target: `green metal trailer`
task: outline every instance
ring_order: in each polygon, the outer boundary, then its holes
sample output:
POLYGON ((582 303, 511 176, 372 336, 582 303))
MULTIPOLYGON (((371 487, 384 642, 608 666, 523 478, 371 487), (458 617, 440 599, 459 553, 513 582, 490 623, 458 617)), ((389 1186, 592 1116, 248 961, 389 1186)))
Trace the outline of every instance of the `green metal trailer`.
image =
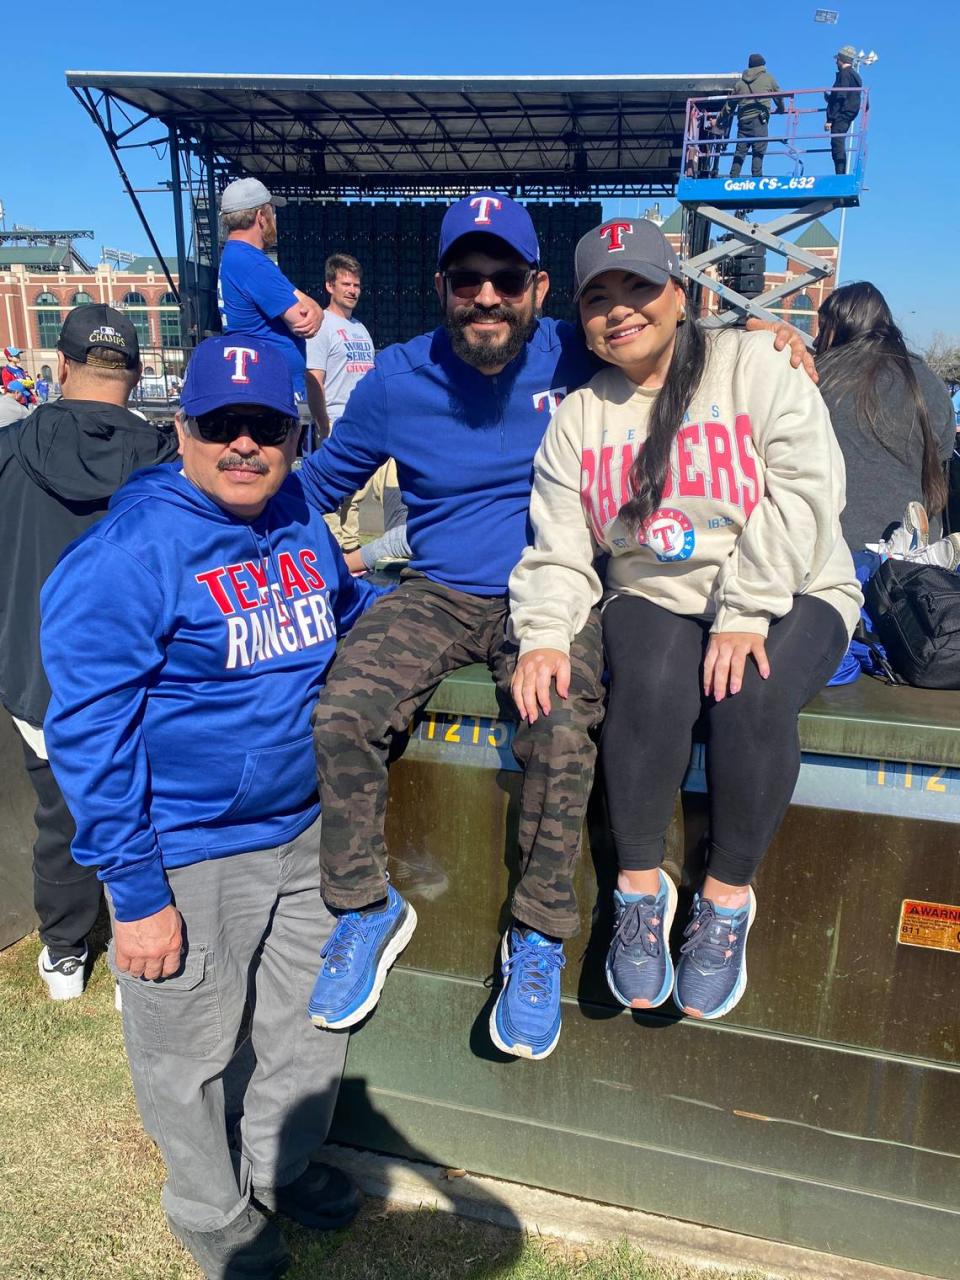
MULTIPOLYGON (((758 877, 759 914, 750 941, 750 985, 731 1017, 703 1025, 666 1009, 641 1016, 614 1004, 602 979, 614 869, 599 786, 594 793, 578 884, 583 930, 567 950, 563 1036, 554 1055, 540 1064, 508 1059, 492 1048, 487 1031, 495 956, 517 870, 515 849, 519 775, 510 750, 512 721, 484 668, 468 668, 441 684, 391 772, 388 832, 393 880, 416 903, 421 923, 370 1021, 352 1035, 335 1131, 338 1141, 941 1277, 960 1277, 960 733, 960 694, 885 687, 868 679, 820 694, 801 716, 803 766, 791 809, 758 877)), ((29 875, 32 806, 15 729, 0 721, 0 921, 2 946, 33 928, 29 875)), ((680 882, 695 879, 705 816, 702 746, 695 747, 671 836, 668 869, 680 882)))
MULTIPOLYGON (((517 868, 515 842, 519 776, 508 747, 513 725, 485 669, 466 668, 440 685, 391 771, 388 835, 393 881, 417 906, 421 924, 368 1023, 352 1035, 334 1136, 340 1141, 939 1277, 958 1277, 960 1238, 960 695, 887 687, 867 679, 820 694, 801 716, 803 767, 792 805, 756 883, 760 908, 750 943, 750 985, 730 1018, 705 1025, 666 1009, 642 1015, 619 1007, 606 990, 603 974, 614 866, 599 787, 594 795, 579 878, 582 933, 567 949, 563 1035, 554 1056, 539 1063, 508 1059, 492 1047, 487 1032, 495 957, 517 868)), ((696 746, 677 811, 668 870, 686 885, 696 878, 705 819, 703 747, 696 746)))

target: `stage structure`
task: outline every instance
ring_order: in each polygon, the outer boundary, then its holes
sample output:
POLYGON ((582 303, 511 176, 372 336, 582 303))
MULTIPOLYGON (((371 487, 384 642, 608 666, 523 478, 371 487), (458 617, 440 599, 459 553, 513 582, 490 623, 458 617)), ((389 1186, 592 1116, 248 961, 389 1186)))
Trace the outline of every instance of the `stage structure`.
POLYGON ((688 99, 730 94, 738 76, 729 73, 590 77, 458 77, 227 75, 70 71, 66 82, 105 140, 155 255, 164 257, 123 162, 130 149, 151 148, 169 164, 185 334, 196 340, 217 327, 215 289, 218 260, 217 197, 229 180, 252 174, 292 202, 280 213, 280 262, 298 285, 322 299, 322 261, 330 251, 353 252, 364 264, 367 293, 359 312, 379 343, 407 337, 436 322, 431 283, 441 205, 471 191, 494 186, 530 203, 546 264, 554 270, 549 312, 564 315, 576 237, 601 218, 599 200, 614 197, 666 197, 674 193, 680 171, 688 99))

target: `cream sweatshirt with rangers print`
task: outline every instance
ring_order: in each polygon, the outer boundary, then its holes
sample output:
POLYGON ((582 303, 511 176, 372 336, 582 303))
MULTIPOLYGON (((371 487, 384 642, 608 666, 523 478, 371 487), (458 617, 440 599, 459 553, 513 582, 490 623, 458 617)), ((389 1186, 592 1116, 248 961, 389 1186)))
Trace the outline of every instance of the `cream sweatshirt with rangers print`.
POLYGON ((841 536, 839 516, 845 501, 845 469, 825 405, 810 378, 774 348, 771 334, 727 330, 709 334, 706 370, 675 441, 661 503, 638 537, 627 530, 617 513, 631 497, 627 474, 647 435, 647 422, 657 391, 638 388, 616 368, 605 369, 560 404, 537 453, 530 513, 535 538, 510 578, 512 628, 522 653, 541 646, 566 651, 604 590, 594 564, 597 552, 608 553, 606 592, 639 595, 675 613, 713 619, 712 631, 744 631, 766 635, 770 621, 788 613, 795 594, 812 594, 836 608, 852 635, 862 600, 850 552, 841 536))

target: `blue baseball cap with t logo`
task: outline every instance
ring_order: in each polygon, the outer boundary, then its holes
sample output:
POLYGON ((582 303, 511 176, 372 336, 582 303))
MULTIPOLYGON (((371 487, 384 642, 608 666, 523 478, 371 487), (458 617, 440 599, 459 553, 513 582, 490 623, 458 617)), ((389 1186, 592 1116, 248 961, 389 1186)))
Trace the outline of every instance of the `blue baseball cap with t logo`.
POLYGON ((483 233, 498 237, 516 251, 531 266, 539 266, 540 252, 536 232, 528 210, 505 194, 487 190, 463 198, 447 208, 441 226, 437 267, 442 270, 456 241, 467 235, 483 233))
POLYGON ((294 419, 298 416, 290 370, 284 355, 272 343, 238 334, 212 337, 197 345, 188 365, 180 400, 182 410, 192 418, 231 405, 255 405, 273 409, 294 419))

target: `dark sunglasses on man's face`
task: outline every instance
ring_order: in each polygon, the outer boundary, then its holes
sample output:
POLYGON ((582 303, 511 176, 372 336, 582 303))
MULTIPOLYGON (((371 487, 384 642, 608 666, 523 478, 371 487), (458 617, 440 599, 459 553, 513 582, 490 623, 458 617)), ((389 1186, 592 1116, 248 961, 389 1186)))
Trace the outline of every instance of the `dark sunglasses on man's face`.
POLYGON ((248 436, 259 446, 278 446, 283 444, 289 433, 299 426, 298 419, 274 411, 263 409, 225 412, 220 410, 200 415, 195 420, 198 433, 203 440, 210 443, 226 444, 242 436, 248 436))
POLYGON ((536 274, 535 269, 507 267, 487 273, 477 270, 455 268, 444 272, 444 278, 454 296, 463 301, 471 301, 477 297, 487 281, 491 283, 496 293, 503 299, 517 300, 523 296, 536 274))

